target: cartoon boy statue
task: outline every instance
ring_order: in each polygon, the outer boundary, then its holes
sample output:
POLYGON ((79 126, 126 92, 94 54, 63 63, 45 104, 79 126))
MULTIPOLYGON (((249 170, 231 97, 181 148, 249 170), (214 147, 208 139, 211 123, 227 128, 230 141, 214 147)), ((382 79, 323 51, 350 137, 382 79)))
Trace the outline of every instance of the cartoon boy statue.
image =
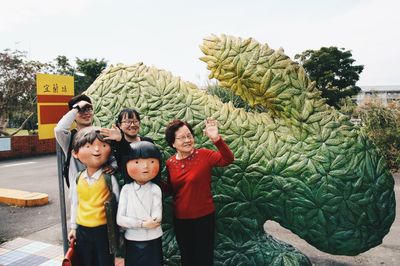
POLYGON ((124 185, 121 191, 117 215, 117 224, 126 229, 125 234, 125 244, 126 248, 125 262, 125 266, 144 265, 161 266, 163 262, 162 243, 161 238, 163 233, 161 228, 162 212, 162 196, 160 187, 156 184, 160 179, 160 166, 161 154, 155 145, 146 141, 135 142, 130 144, 131 149, 122 157, 122 162, 124 175, 131 181, 124 185))
POLYGON ((69 241, 76 240, 76 252, 81 265, 85 265, 89 266, 93 265, 106 266, 114 265, 114 254, 110 254, 107 227, 106 213, 104 203, 111 198, 111 193, 114 193, 117 200, 119 195, 119 187, 117 181, 114 176, 103 173, 102 168, 109 158, 111 151, 110 145, 106 142, 98 129, 90 126, 79 130, 73 143, 73 148, 72 155, 85 165, 86 169, 78 174, 76 178, 76 186, 72 186, 71 211, 71 230, 68 236, 69 241))

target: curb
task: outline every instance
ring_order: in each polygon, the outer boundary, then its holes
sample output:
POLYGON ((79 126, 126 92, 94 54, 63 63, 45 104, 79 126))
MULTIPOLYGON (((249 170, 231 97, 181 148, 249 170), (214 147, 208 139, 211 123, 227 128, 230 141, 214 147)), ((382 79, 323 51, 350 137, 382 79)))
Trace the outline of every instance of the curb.
POLYGON ((45 205, 49 202, 48 198, 48 194, 36 192, 30 192, 18 190, 0 188, 0 203, 4 203, 9 205, 13 205, 21 207, 25 207, 40 206, 45 205))

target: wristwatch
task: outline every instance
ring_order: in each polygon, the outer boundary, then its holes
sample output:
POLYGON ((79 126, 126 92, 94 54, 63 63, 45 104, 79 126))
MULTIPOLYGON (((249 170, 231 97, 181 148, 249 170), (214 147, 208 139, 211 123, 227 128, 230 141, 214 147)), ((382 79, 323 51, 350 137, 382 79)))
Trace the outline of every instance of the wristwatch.
POLYGON ((72 107, 73 109, 77 109, 78 111, 78 113, 81 109, 79 105, 78 104, 78 103, 74 104, 72 107))

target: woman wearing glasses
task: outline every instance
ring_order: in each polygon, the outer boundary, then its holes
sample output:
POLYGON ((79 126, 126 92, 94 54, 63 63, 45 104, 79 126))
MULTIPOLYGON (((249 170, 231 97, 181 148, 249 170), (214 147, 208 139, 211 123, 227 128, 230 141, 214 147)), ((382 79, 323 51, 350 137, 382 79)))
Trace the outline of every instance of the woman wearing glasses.
POLYGON ((211 190, 211 171, 213 167, 222 167, 228 165, 233 162, 234 156, 232 152, 222 139, 218 133, 217 123, 214 119, 209 118, 205 120, 204 133, 214 144, 219 151, 215 151, 203 148, 195 149, 195 144, 192 127, 186 122, 179 120, 175 120, 169 123, 166 129, 165 135, 168 145, 176 150, 176 154, 167 159, 166 166, 168 173, 168 183, 173 195, 174 205, 174 229, 181 255, 181 265, 213 265, 215 218, 215 210, 211 190))
POLYGON ((116 126, 113 125, 111 129, 101 128, 101 134, 106 136, 105 140, 112 140, 111 144, 113 152, 118 164, 118 168, 122 168, 122 163, 121 158, 129 152, 130 148, 130 144, 135 142, 142 141, 146 141, 154 143, 152 139, 148 137, 139 135, 140 127, 140 117, 139 113, 135 110, 130 108, 124 108, 119 114, 116 122, 116 126))

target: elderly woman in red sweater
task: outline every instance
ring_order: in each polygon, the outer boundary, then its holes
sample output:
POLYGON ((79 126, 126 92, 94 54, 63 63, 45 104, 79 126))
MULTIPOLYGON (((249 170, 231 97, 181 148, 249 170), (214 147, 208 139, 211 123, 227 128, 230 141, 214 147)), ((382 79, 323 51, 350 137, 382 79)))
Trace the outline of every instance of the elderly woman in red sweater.
POLYGON ((175 120, 169 123, 166 129, 165 135, 168 145, 176 150, 176 154, 167 159, 166 166, 168 173, 168 181, 173 194, 174 208, 174 229, 179 248, 181 255, 181 265, 199 265, 204 266, 209 265, 213 265, 214 243, 215 219, 215 209, 211 191, 211 171, 213 167, 222 167, 228 165, 233 162, 234 156, 232 152, 223 140, 218 133, 217 123, 214 119, 208 118, 205 122, 204 134, 214 143, 218 150, 216 151, 203 148, 195 148, 194 134, 191 126, 186 122, 179 120, 175 120))

